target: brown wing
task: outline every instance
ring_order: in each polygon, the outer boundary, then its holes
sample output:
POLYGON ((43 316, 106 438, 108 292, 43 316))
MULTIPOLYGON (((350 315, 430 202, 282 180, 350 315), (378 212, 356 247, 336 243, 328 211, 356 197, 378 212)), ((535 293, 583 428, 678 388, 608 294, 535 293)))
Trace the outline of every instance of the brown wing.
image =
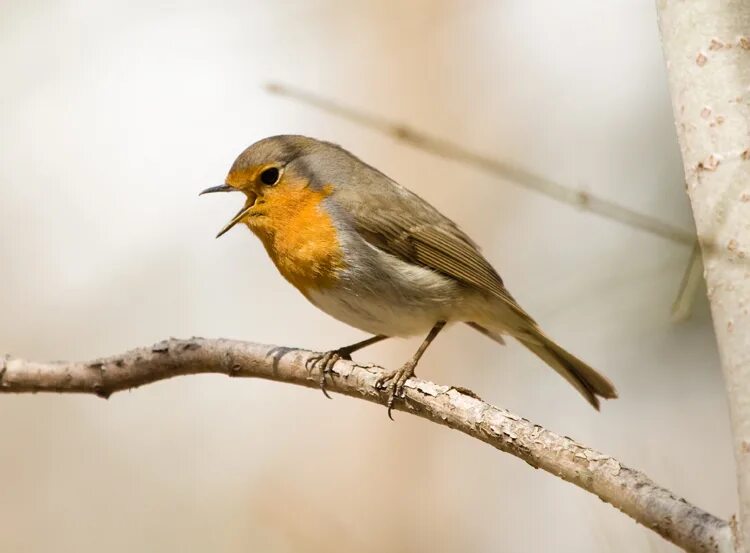
POLYGON ((474 242, 451 221, 419 197, 391 181, 391 187, 380 187, 377 194, 365 192, 359 187, 356 195, 344 194, 337 197, 352 218, 353 223, 360 234, 372 245, 405 261, 432 269, 503 300, 524 319, 533 322, 530 316, 524 312, 505 288, 502 279, 486 259, 482 256, 474 242))

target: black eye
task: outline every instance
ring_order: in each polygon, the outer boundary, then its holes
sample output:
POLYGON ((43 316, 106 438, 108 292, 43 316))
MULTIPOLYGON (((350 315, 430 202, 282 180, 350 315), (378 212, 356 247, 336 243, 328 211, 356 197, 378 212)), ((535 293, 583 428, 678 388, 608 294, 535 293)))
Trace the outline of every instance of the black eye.
POLYGON ((263 170, 260 174, 260 179, 263 184, 270 186, 276 184, 279 178, 280 174, 279 169, 274 167, 263 170))

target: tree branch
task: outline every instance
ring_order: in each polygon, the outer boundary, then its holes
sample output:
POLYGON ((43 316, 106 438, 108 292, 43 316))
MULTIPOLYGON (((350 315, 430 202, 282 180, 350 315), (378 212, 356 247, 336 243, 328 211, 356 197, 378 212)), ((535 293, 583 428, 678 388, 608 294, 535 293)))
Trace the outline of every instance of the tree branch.
POLYGON ((555 200, 595 214, 633 228, 685 245, 692 245, 695 239, 692 233, 673 226, 660 220, 584 191, 565 186, 523 167, 505 161, 501 161, 466 148, 458 144, 432 137, 413 128, 338 103, 305 90, 278 83, 268 83, 265 88, 271 93, 288 97, 389 135, 396 139, 428 152, 474 166, 555 200))
MULTIPOLYGON (((278 83, 268 83, 265 88, 270 93, 287 97, 378 131, 427 152, 473 166, 528 189, 577 208, 674 242, 685 245, 692 244, 695 248, 696 240, 692 233, 673 226, 660 220, 581 190, 577 190, 554 181, 525 168, 506 161, 500 161, 468 149, 458 144, 435 138, 401 123, 386 119, 339 103, 306 90, 278 83)), ((678 322, 689 318, 694 300, 702 280, 701 266, 692 255, 672 309, 673 321, 678 322)))
MULTIPOLYGON (((624 466, 615 459, 545 429, 505 410, 489 405, 467 390, 435 384, 414 378, 406 382, 406 397, 394 407, 462 432, 591 492, 683 549, 692 552, 734 552, 733 533, 728 523, 692 505, 651 481, 646 475, 624 466)), ((237 341, 194 338, 187 340, 172 339, 122 354, 89 362, 63 362, 41 363, 10 357, 0 358, 0 392, 9 393, 39 392, 90 393, 107 398, 113 393, 181 375, 215 373, 239 377, 256 377, 316 388, 319 384, 317 368, 309 372, 305 365, 313 354, 309 351, 237 341)), ((385 393, 374 386, 383 369, 339 360, 328 384, 328 390, 378 403, 385 403, 385 393)))
POLYGON ((671 310, 671 317, 673 322, 679 322, 687 320, 691 316, 696 297, 700 289, 700 286, 703 281, 703 267, 699 241, 696 239, 677 294, 673 303, 671 310))

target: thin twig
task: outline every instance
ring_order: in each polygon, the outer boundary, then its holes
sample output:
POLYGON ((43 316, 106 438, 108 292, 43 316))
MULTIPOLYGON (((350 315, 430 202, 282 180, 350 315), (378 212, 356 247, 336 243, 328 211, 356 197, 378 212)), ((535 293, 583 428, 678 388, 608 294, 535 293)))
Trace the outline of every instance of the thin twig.
POLYGON ((696 240, 693 247, 679 290, 671 309, 673 323, 684 321, 690 318, 700 285, 703 280, 703 266, 699 242, 696 240))
POLYGON ((465 148, 457 144, 433 137, 404 125, 341 104, 305 90, 277 83, 270 83, 265 86, 269 92, 294 99, 387 134, 412 145, 440 156, 473 165, 526 188, 575 207, 681 244, 692 245, 695 239, 694 234, 668 224, 658 219, 635 211, 618 204, 583 191, 569 188, 524 168, 508 162, 503 162, 465 148))
MULTIPOLYGON (((435 384, 414 378, 406 382, 405 398, 395 408, 460 431, 591 492, 683 549, 692 552, 734 552, 733 533, 728 523, 692 505, 656 484, 642 473, 624 466, 617 460, 545 429, 505 410, 489 405, 467 390, 435 384)), ((8 357, 0 377, 0 392, 12 393, 29 392, 91 393, 105 398, 116 392, 181 375, 204 373, 216 373, 241 377, 256 377, 316 388, 320 385, 318 369, 308 370, 306 364, 314 353, 302 350, 229 340, 211 340, 194 338, 187 340, 170 339, 152 346, 91 362, 68 363, 64 362, 42 363, 8 357)), ((385 403, 385 393, 376 387, 376 380, 384 369, 338 361, 328 383, 328 390, 378 403, 385 403)))

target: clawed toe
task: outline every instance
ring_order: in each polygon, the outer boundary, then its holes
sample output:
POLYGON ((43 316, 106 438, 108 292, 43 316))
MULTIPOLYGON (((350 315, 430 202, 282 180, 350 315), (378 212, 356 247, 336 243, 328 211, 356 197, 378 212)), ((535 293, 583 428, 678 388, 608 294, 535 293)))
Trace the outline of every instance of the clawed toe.
POLYGON ((392 409, 396 398, 401 398, 405 397, 405 393, 404 386, 407 380, 414 375, 414 364, 408 363, 396 370, 382 375, 375 381, 375 387, 381 390, 387 391, 388 398, 386 404, 388 417, 393 421, 392 413, 392 409))
POLYGON ((333 350, 324 353, 311 356, 306 360, 305 365, 308 370, 311 371, 317 368, 320 373, 319 382, 321 390, 327 398, 332 399, 326 389, 326 376, 332 372, 335 365, 339 360, 351 360, 351 356, 348 352, 340 350, 333 350))

